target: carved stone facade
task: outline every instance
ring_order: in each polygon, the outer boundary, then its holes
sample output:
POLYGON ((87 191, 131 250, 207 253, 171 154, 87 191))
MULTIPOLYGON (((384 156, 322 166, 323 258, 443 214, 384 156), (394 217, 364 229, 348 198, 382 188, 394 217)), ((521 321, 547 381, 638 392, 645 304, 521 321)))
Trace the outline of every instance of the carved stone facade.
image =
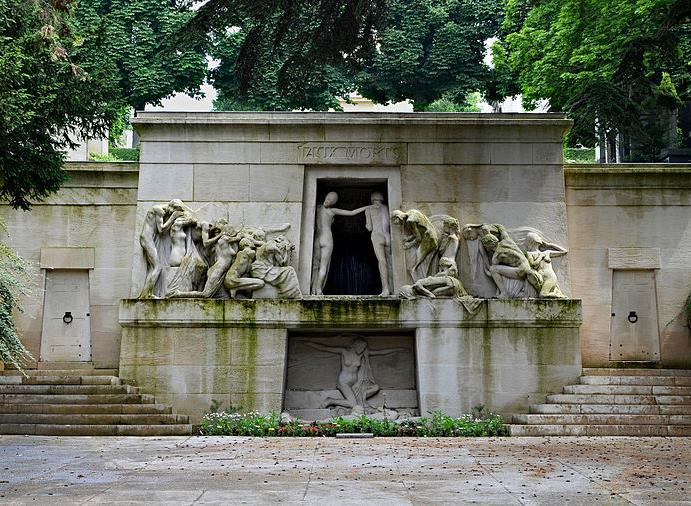
MULTIPOLYGON (((243 113, 141 113, 134 120, 142 145, 139 164, 69 164, 70 180, 50 201, 25 214, 1 208, 11 234, 10 245, 33 262, 38 286, 56 270, 79 279, 89 302, 83 312, 92 352, 89 360, 98 368, 120 368, 121 374, 183 412, 202 414, 213 401, 262 410, 288 407, 287 363, 314 363, 323 386, 306 395, 296 409, 319 409, 326 399, 347 399, 338 387, 340 356, 308 347, 305 340, 333 347, 351 346, 342 333, 364 336, 370 350, 405 347, 408 351, 370 359, 372 378, 381 391, 353 405, 384 410, 383 392, 410 390, 411 383, 390 383, 386 362, 412 363, 418 405, 407 401, 385 409, 440 409, 457 415, 480 403, 501 412, 520 411, 531 401, 576 379, 582 348, 585 366, 615 365, 619 359, 657 360, 662 367, 690 366, 691 352, 683 309, 690 285, 689 167, 564 167, 561 138, 570 123, 558 115, 243 113), (649 341, 632 340, 629 335, 644 324, 649 341), (634 301, 643 309, 628 307, 632 286, 643 286, 634 301), (562 298, 582 299, 585 320, 579 341, 580 301, 562 298), (626 317, 633 311, 640 317, 634 325, 626 317), (324 266, 325 284, 320 288, 319 270, 324 266)), ((19 327, 34 355, 40 358, 53 336, 41 324, 74 309, 67 300, 59 312, 40 297, 26 301, 26 314, 18 316, 19 327)))

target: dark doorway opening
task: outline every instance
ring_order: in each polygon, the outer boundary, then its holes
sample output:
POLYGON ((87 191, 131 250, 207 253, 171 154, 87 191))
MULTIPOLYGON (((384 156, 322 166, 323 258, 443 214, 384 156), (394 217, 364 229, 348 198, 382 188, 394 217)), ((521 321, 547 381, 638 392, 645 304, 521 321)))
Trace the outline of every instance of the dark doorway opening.
MULTIPOLYGON (((331 227, 334 243, 329 272, 323 292, 327 295, 375 295, 380 293, 382 289, 376 258, 369 233, 365 226, 366 216, 362 213, 352 217, 336 216, 331 227)), ((330 192, 337 192, 338 200, 334 207, 347 210, 351 210, 371 204, 371 194, 376 191, 382 193, 388 206, 387 182, 380 180, 356 179, 318 179, 317 184, 317 206, 322 205, 325 197, 330 192)))

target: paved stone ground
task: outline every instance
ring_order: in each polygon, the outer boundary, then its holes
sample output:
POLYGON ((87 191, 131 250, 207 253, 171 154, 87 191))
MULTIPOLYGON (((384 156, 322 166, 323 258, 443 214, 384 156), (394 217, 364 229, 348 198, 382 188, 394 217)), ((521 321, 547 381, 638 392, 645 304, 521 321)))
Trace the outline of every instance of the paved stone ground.
POLYGON ((381 504, 477 503, 494 504, 691 504, 691 438, 503 438, 491 439, 381 438, 366 440, 341 440, 321 438, 271 439, 196 437, 141 438, 135 437, 49 437, 1 436, 0 441, 0 504, 35 504, 130 503, 144 502, 186 504, 201 503, 236 504, 244 503, 381 504))

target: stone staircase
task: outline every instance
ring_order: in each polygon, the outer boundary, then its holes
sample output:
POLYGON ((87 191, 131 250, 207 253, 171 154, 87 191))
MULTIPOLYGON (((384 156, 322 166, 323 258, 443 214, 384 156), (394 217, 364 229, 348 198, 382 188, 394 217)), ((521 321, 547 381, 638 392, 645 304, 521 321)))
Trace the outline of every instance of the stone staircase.
POLYGON ((593 436, 691 436, 691 370, 647 369, 619 369, 594 368, 584 369, 579 384, 565 386, 562 394, 547 395, 546 403, 531 405, 528 414, 514 414, 510 431, 512 436, 562 436, 566 435, 593 436))
POLYGON ((156 404, 153 396, 139 393, 139 389, 122 383, 115 370, 82 369, 78 370, 27 370, 28 378, 17 371, 0 371, 0 434, 44 435, 139 436, 189 435, 193 432, 187 416, 173 414, 170 406, 156 404))

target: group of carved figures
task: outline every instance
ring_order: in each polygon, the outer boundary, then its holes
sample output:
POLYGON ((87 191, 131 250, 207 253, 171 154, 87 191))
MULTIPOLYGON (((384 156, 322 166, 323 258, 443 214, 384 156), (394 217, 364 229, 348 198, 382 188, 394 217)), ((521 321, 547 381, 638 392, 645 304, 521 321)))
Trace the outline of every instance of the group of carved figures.
POLYGON ((268 285, 274 289, 274 296, 280 298, 298 298, 302 296, 295 269, 290 265, 294 246, 284 235, 275 235, 291 227, 288 223, 277 227, 235 227, 222 218, 212 222, 199 220, 197 213, 179 200, 173 200, 165 205, 154 205, 146 214, 140 240, 147 266, 147 275, 139 298, 197 297, 201 298, 222 297, 235 297, 240 293, 247 297, 268 285))
MULTIPOLYGON (((147 212, 139 240, 147 263, 147 275, 139 298, 174 297, 249 297, 268 285, 274 289, 267 297, 298 298, 302 296, 296 272, 290 264, 295 246, 281 233, 289 229, 290 224, 273 227, 236 227, 223 218, 210 222, 200 220, 195 212, 178 199, 167 204, 154 206, 147 212)), ((451 297, 460 302, 471 312, 480 304, 477 298, 563 298, 552 263, 552 258, 567 254, 564 248, 546 240, 538 230, 526 227, 510 230, 499 224, 468 224, 462 227, 457 219, 447 215, 428 216, 415 209, 407 211, 394 210, 390 219, 401 228, 409 273, 413 283, 399 288, 398 295, 405 298, 428 297, 451 297), (470 296, 459 279, 457 263, 461 240, 465 240, 469 257, 471 288, 470 296)), ((337 194, 331 191, 317 209, 312 294, 321 296, 328 276, 334 242, 331 227, 336 216, 354 216, 364 212, 377 262, 383 297, 391 294, 391 244, 389 211, 380 192, 371 193, 371 204, 352 210, 336 209, 337 194)))
POLYGON ((551 259, 567 253, 566 249, 545 239, 539 230, 528 227, 517 228, 510 231, 500 224, 468 224, 461 227, 457 219, 447 215, 437 215, 428 217, 418 210, 393 211, 392 219, 402 227, 404 248, 408 251, 409 274, 415 283, 400 288, 400 295, 407 298, 444 296, 458 298, 470 310, 469 304, 474 305, 459 280, 456 259, 459 251, 461 238, 465 240, 468 252, 473 296, 485 298, 566 298, 559 286, 551 259))

